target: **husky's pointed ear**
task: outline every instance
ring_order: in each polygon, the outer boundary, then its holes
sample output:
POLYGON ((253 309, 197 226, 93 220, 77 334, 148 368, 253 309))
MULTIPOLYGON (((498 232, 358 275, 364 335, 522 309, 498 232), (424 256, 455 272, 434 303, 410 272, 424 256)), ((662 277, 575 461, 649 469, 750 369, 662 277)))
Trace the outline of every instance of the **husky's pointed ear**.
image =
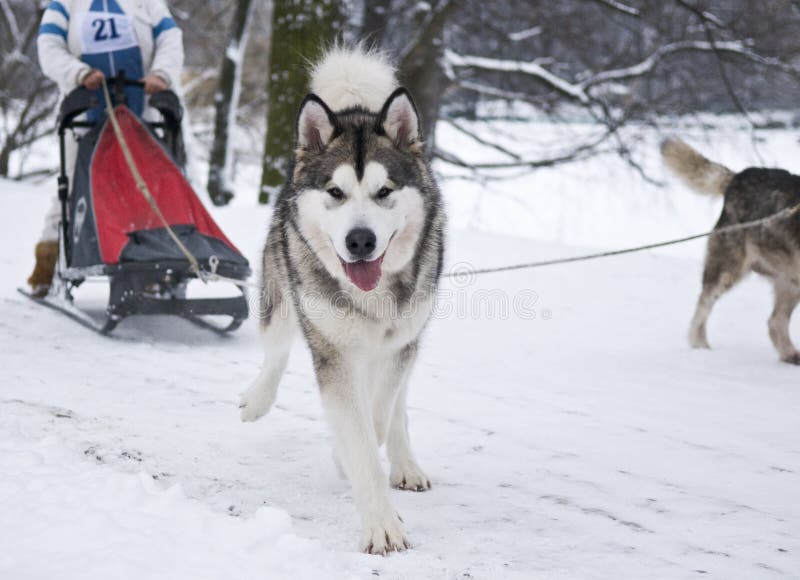
POLYGON ((389 97, 383 106, 378 118, 377 132, 387 135, 400 149, 408 149, 420 140, 419 127, 419 116, 415 105, 408 91, 402 87, 395 90, 389 97))
POLYGON ((335 115, 323 101, 314 94, 308 94, 301 104, 296 124, 296 138, 298 147, 314 153, 322 152, 334 136, 336 126, 335 115))

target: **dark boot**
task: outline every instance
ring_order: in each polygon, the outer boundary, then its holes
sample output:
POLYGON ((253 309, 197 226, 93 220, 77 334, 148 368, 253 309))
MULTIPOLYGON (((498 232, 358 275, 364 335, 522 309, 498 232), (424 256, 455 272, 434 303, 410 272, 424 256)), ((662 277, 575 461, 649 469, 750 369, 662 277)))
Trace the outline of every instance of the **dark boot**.
POLYGON ((27 281, 31 288, 31 293, 36 297, 40 298, 46 296, 51 286, 56 264, 58 257, 58 241, 45 241, 37 243, 35 250, 36 263, 33 272, 30 276, 27 281))

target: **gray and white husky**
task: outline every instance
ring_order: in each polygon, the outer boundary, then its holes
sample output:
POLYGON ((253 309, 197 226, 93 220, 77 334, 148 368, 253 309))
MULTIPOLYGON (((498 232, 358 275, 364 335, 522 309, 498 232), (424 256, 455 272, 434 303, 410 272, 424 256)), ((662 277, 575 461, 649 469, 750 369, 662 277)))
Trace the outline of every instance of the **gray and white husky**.
POLYGON ((418 115, 408 91, 397 86, 394 69, 380 53, 363 51, 359 46, 333 48, 312 68, 310 93, 301 104, 296 123, 296 145, 286 184, 277 200, 263 256, 262 326, 265 355, 262 371, 241 399, 241 419, 250 422, 269 412, 297 330, 301 330, 310 348, 324 409, 334 434, 336 464, 351 482, 362 525, 361 550, 382 554, 411 547, 400 519, 390 500, 388 484, 401 489, 423 491, 430 489, 430 480, 417 463, 410 448, 406 402, 409 376, 417 354, 420 335, 431 315, 442 265, 444 218, 440 193, 422 151, 418 115), (379 449, 385 442, 391 469, 388 480, 381 466, 379 449))

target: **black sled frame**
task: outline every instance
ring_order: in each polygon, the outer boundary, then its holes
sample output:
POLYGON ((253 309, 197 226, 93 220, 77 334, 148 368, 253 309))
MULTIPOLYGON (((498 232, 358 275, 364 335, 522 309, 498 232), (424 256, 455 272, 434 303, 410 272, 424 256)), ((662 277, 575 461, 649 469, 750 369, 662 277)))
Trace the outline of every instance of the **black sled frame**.
MULTIPOLYGON (((67 130, 95 127, 95 122, 78 120, 79 116, 91 108, 99 106, 95 93, 81 87, 68 94, 62 103, 58 119, 58 133, 60 153, 60 168, 58 178, 58 196, 61 207, 61 222, 58 266, 51 290, 46 297, 38 299, 26 291, 21 292, 48 307, 59 311, 86 327, 105 335, 110 334, 123 319, 133 315, 177 315, 201 327, 223 335, 238 328, 249 315, 246 289, 238 284, 239 296, 224 298, 186 298, 187 283, 198 275, 191 269, 188 261, 135 262, 79 268, 70 268, 71 256, 68 216, 69 190, 65 148, 67 130), (104 320, 100 322, 75 306, 72 292, 89 277, 108 277, 110 287, 109 298, 104 320), (223 326, 205 319, 205 316, 230 316, 230 322, 223 326)), ((146 123, 158 137, 181 168, 185 165, 185 158, 181 129, 182 109, 177 95, 171 91, 164 91, 150 96, 149 105, 160 112, 162 121, 146 123)), ((201 262, 201 266, 226 278, 244 281, 250 274, 250 268, 222 263, 212 265, 201 262)), ((114 103, 125 103, 125 86, 143 87, 143 82, 126 79, 122 74, 108 81, 114 103)))

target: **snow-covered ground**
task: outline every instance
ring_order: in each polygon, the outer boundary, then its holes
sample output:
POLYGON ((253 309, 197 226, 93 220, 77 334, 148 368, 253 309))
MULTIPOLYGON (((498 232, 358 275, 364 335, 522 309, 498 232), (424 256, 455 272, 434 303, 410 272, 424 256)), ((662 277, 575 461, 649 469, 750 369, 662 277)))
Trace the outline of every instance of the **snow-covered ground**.
MULTIPOLYGON (((0 297, 0 579, 98 578, 231 579, 264 578, 693 578, 796 578, 800 572, 800 369, 779 363, 766 333, 771 291, 763 281, 751 277, 720 302, 708 326, 713 352, 695 352, 686 347, 685 332, 699 287, 703 243, 682 247, 680 256, 649 253, 588 263, 443 282, 440 312, 427 332, 410 393, 412 440, 434 487, 429 493, 391 492, 416 548, 384 558, 357 554, 358 521, 348 485, 337 478, 307 350, 298 342, 272 414, 253 425, 238 422, 237 398, 257 371, 260 357, 255 320, 226 340, 170 318, 125 320, 116 340, 99 337, 15 293, 26 276, 52 186, 0 182, 4 282, 0 297)), ((659 191, 611 162, 596 161, 479 187, 462 178, 444 181, 454 226, 448 253, 449 264, 496 265, 580 252, 564 243, 601 246, 651 240, 710 228, 719 203, 675 188, 636 202, 635 195, 659 191), (481 233, 478 229, 546 240, 481 233)), ((239 199, 233 207, 213 210, 220 224, 255 264, 269 212, 239 199)), ((709 152, 737 169, 754 161, 739 134, 709 152)), ((800 170, 787 132, 761 152, 789 169, 800 170)), ((86 288, 83 305, 100 307, 101 285, 86 288)), ((791 328, 800 341, 800 316, 791 328)))

